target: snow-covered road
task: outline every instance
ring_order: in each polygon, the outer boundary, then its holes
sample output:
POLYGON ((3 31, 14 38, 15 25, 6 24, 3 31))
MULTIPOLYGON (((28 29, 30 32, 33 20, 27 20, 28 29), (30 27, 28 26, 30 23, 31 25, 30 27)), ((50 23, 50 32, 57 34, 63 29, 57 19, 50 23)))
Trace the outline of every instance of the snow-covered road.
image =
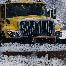
POLYGON ((23 52, 28 51, 26 52, 37 51, 63 51, 64 50, 65 52, 66 48, 66 44, 37 44, 39 43, 33 44, 26 44, 14 43, 5 43, 0 45, 2 45, 0 48, 0 52, 12 51, 17 52, 23 52))
POLYGON ((1 55, 0 58, 0 66, 66 66, 66 59, 62 60, 57 58, 52 58, 48 60, 48 56, 47 54, 44 58, 43 56, 40 58, 39 58, 36 56, 31 56, 33 57, 28 56, 24 57, 26 56, 19 56, 21 55, 17 56, 19 55, 15 56, 9 56, 9 57, 6 55, 1 55))

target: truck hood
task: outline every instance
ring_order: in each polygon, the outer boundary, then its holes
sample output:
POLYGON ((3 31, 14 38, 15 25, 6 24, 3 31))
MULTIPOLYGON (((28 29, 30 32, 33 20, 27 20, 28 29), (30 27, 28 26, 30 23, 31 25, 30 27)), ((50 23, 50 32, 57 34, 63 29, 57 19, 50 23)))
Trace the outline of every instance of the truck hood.
POLYGON ((30 15, 28 16, 18 16, 11 18, 6 18, 9 19, 11 22, 11 20, 15 20, 28 18, 39 19, 49 19, 53 21, 54 21, 52 18, 44 16, 40 16, 34 15, 30 15))
POLYGON ((26 19, 44 19, 54 21, 52 18, 44 16, 32 15, 28 15, 30 16, 18 16, 10 18, 5 18, 8 19, 10 22, 10 24, 4 24, 4 28, 3 26, 2 30, 18 30, 17 24, 18 25, 17 21, 19 20, 26 19), (7 26, 6 27, 6 25, 7 25, 7 26))

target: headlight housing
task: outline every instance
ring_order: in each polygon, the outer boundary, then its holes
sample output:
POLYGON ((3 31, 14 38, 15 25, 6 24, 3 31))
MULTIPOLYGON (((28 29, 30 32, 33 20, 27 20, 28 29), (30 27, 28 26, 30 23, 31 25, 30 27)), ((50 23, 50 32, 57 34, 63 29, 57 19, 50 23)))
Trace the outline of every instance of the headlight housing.
POLYGON ((16 38, 21 37, 21 33, 18 31, 12 30, 8 30, 7 33, 8 34, 10 38, 16 38))
POLYGON ((10 31, 7 32, 8 36, 9 35, 13 33, 10 31))
POLYGON ((56 31, 55 34, 55 36, 60 37, 62 36, 62 32, 58 31, 56 31))

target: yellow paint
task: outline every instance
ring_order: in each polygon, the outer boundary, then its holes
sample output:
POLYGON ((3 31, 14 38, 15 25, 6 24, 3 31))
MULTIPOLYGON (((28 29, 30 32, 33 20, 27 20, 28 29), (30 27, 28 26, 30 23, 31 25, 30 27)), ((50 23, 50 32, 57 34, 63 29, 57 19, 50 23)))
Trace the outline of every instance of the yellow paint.
POLYGON ((13 32, 10 31, 6 33, 10 34, 9 35, 13 32))
POLYGON ((57 31, 61 31, 62 30, 60 25, 56 24, 54 27, 55 30, 57 31))
POLYGON ((11 1, 13 2, 8 2, 4 4, 8 4, 12 3, 10 4, 19 3, 25 3, 34 4, 32 3, 38 4, 36 3, 42 4, 46 4, 46 2, 39 2, 35 1, 37 2, 33 1, 35 2, 29 1, 23 1, 25 0, 21 1, 17 0, 16 2, 11 1))
POLYGON ((22 19, 29 18, 48 18, 50 17, 43 16, 31 15, 27 16, 18 16, 11 18, 7 18, 10 22, 10 24, 7 24, 7 22, 4 22, 3 26, 2 24, 2 31, 4 31, 6 37, 8 38, 10 36, 7 34, 7 30, 18 30, 18 25, 17 27, 18 22, 17 24, 18 19, 22 19))
MULTIPOLYGON (((16 3, 20 3, 22 2, 18 2, 10 2, 6 3, 5 4, 5 13, 4 24, 0 25, 2 26, 2 29, 0 30, 4 31, 6 38, 10 37, 9 36, 7 32, 7 30, 18 30, 18 22, 17 24, 18 19, 33 18, 33 19, 37 18, 35 19, 39 18, 40 20, 40 18, 47 19, 47 18, 53 21, 53 19, 49 17, 45 16, 32 15, 24 16, 16 16, 11 18, 6 18, 6 4, 10 4, 11 3, 12 4, 16 3), (8 19, 10 22, 10 24, 7 24, 6 19, 8 19)), ((30 4, 35 3, 35 4, 39 3, 42 4, 42 2, 24 2, 26 1, 23 2, 21 3, 30 3, 30 4)), ((57 30, 61 27, 59 25, 55 25, 55 30, 57 30)), ((45 4, 44 2, 43 4, 45 4)))

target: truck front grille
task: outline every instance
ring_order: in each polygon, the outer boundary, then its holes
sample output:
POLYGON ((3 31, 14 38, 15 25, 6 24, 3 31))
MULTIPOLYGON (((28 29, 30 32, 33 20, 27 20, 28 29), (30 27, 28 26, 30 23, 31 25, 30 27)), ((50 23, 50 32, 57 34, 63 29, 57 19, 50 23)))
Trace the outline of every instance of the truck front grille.
POLYGON ((22 32, 22 36, 36 36, 45 35, 49 35, 50 36, 52 34, 53 30, 53 22, 51 21, 46 21, 48 20, 44 21, 46 20, 42 21, 43 20, 37 21, 33 21, 29 20, 31 21, 21 21, 19 27, 20 25, 20 31, 22 32))

